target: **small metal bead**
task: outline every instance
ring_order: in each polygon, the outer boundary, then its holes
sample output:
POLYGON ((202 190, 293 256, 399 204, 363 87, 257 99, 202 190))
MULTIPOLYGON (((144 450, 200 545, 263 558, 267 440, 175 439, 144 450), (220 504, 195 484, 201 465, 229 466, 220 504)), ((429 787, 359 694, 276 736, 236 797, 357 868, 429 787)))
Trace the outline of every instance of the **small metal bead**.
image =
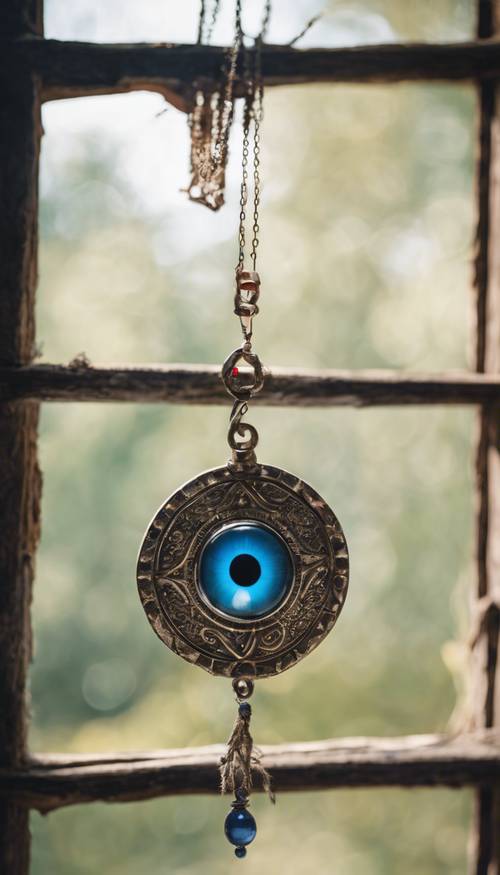
POLYGON ((247 852, 245 847, 244 846, 240 846, 240 847, 235 848, 235 856, 238 858, 243 858, 245 857, 247 852))

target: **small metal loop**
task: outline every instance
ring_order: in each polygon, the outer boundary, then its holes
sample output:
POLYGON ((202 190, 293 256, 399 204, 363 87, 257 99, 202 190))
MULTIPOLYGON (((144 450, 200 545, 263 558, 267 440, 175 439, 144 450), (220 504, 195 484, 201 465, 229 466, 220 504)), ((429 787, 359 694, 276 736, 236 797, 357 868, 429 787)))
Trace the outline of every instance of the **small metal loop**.
POLYGON ((253 693, 254 689, 254 682, 249 678, 238 677, 240 678, 234 678, 232 682, 233 689, 235 693, 238 700, 245 700, 251 697, 253 693))
POLYGON ((244 292, 247 296, 251 296, 252 303, 256 303, 260 293, 260 275, 255 271, 250 271, 238 267, 236 270, 236 282, 237 296, 244 292))
POLYGON ((260 293, 260 279, 259 274, 255 271, 245 270, 239 265, 236 270, 236 290, 234 300, 234 313, 239 316, 243 333, 246 341, 249 341, 252 335, 252 318, 258 314, 259 310, 257 303, 260 293))
POLYGON ((230 422, 228 432, 228 443, 232 450, 232 460, 231 464, 241 469, 256 465, 255 448, 258 442, 258 434, 256 428, 250 424, 241 422, 243 416, 245 416, 248 410, 248 405, 246 401, 236 400, 233 406, 230 418, 230 422))
POLYGON ((222 367, 221 376, 225 386, 229 394, 239 401, 248 400, 261 390, 264 384, 264 373, 262 365, 258 356, 250 351, 248 342, 242 346, 233 351, 224 362, 222 367), (247 375, 240 374, 237 365, 239 361, 244 361, 253 371, 252 382, 242 382, 247 375))
POLYGON ((231 448, 241 454, 237 457, 240 459, 242 453, 247 455, 254 450, 258 442, 258 434, 256 428, 250 424, 244 423, 235 427, 231 426, 228 432, 228 442, 231 448), (242 440, 238 441, 236 439, 236 435, 241 436, 242 440), (244 436, 248 434, 248 438, 244 436))
POLYGON ((258 434, 256 428, 248 423, 242 423, 241 421, 248 411, 248 405, 246 401, 236 401, 231 412, 230 423, 228 433, 228 442, 232 450, 243 451, 247 454, 253 451, 257 445, 258 441, 258 434), (241 440, 236 440, 238 436, 241 440))

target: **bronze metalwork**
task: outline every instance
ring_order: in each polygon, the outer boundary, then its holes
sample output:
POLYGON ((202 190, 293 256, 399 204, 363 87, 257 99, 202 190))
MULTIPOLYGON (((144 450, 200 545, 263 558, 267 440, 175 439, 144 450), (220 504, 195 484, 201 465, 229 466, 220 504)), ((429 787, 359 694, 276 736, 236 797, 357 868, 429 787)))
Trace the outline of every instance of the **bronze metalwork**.
POLYGON ((246 348, 247 343, 232 352, 223 363, 221 374, 224 384, 228 392, 237 400, 248 400, 260 391, 264 384, 264 371, 258 355, 246 348), (242 361, 248 366, 249 374, 241 373, 237 364, 242 361))
POLYGON ((257 303, 260 295, 260 276, 255 270, 251 271, 243 269, 239 264, 236 271, 236 288, 234 300, 234 313, 240 317, 240 322, 245 342, 247 344, 251 341, 252 333, 252 323, 253 317, 257 315, 259 311, 257 303))
POLYGON ((178 655, 215 675, 252 679, 274 676, 293 666, 319 644, 332 628, 342 608, 347 593, 349 561, 345 537, 335 514, 312 488, 294 475, 272 466, 245 463, 212 469, 194 478, 173 494, 160 508, 148 528, 139 554, 137 576, 140 597, 150 623, 161 640, 178 655), (269 615, 249 621, 223 616, 203 600, 199 586, 199 560, 205 544, 220 528, 236 521, 253 521, 266 525, 280 535, 289 549, 294 569, 293 582, 282 603, 269 615))
MULTIPOLYGON (((234 114, 234 100, 233 93, 238 59, 242 43, 241 10, 237 13, 235 34, 233 44, 215 85, 208 82, 196 82, 193 104, 189 117, 189 125, 191 142, 190 159, 191 180, 186 190, 190 200, 206 206, 213 211, 219 210, 224 203, 225 177, 228 155, 229 136, 234 114)), ((212 19, 206 33, 204 31, 203 11, 200 18, 199 41, 209 44, 218 13, 220 3, 216 2, 213 8, 212 19)))

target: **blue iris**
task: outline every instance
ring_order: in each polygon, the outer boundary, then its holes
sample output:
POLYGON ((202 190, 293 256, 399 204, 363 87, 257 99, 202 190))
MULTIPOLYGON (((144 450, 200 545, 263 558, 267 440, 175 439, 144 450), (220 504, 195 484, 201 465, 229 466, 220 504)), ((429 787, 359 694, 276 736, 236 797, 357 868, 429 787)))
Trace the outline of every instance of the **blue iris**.
POLYGON ((208 602, 221 612, 237 618, 248 619, 262 616, 273 610, 282 600, 288 591, 293 579, 293 569, 290 554, 281 537, 263 525, 245 522, 227 526, 212 537, 203 550, 200 566, 200 587, 208 602))

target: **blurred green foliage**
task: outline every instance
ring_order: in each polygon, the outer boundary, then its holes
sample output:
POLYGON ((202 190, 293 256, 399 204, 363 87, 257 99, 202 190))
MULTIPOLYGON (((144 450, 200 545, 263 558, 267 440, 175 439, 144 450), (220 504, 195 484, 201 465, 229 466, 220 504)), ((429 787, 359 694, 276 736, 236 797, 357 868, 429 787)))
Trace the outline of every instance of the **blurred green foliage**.
MULTIPOLYGON (((263 141, 264 198, 260 260, 263 294, 255 345, 267 364, 316 367, 437 369, 466 367, 472 227, 473 91, 465 86, 397 85, 384 87, 310 87, 268 90, 263 141)), ((258 685, 253 733, 261 744, 336 736, 445 730, 460 690, 466 652, 462 642, 471 569, 473 413, 462 409, 297 410, 260 408, 251 414, 261 436, 259 458, 293 471, 311 482, 339 513, 351 549, 352 575, 348 602, 334 634, 293 671, 258 685)), ((139 603, 134 582, 135 556, 147 522, 168 493, 201 470, 224 462, 228 408, 56 404, 43 407, 41 449, 44 473, 43 530, 34 606, 36 650, 32 673, 33 749, 74 751, 195 745, 224 741, 232 724, 234 705, 228 684, 178 660, 152 635, 139 603)), ((157 95, 126 95, 78 102, 84 122, 69 102, 44 107, 42 232, 38 326, 45 361, 66 361, 83 350, 94 361, 220 361, 239 340, 230 301, 237 211, 238 131, 234 131, 227 206, 215 217, 177 193, 187 177, 186 119, 174 111, 155 117, 164 105, 157 95)), ((250 874, 285 867, 289 874, 378 875, 464 873, 469 794, 447 791, 372 790, 281 796, 275 809, 255 797, 259 836, 244 865, 234 860, 220 830, 228 801, 187 797, 123 806, 87 806, 33 819, 35 875, 73 873, 211 875, 243 865, 250 874)), ((471 29, 471 4, 446 0, 408 4, 395 0, 331 3, 315 42, 374 39, 382 32, 395 39, 466 39, 471 29)), ((47 14, 53 33, 88 38, 108 38, 118 4, 77 3, 72 9, 53 0, 47 14)), ((153 38, 132 28, 138 6, 121 3, 119 38, 153 38)), ((286 39, 287 4, 277 2, 276 41, 286 39)), ((304 21, 318 4, 303 0, 294 12, 304 21)))

